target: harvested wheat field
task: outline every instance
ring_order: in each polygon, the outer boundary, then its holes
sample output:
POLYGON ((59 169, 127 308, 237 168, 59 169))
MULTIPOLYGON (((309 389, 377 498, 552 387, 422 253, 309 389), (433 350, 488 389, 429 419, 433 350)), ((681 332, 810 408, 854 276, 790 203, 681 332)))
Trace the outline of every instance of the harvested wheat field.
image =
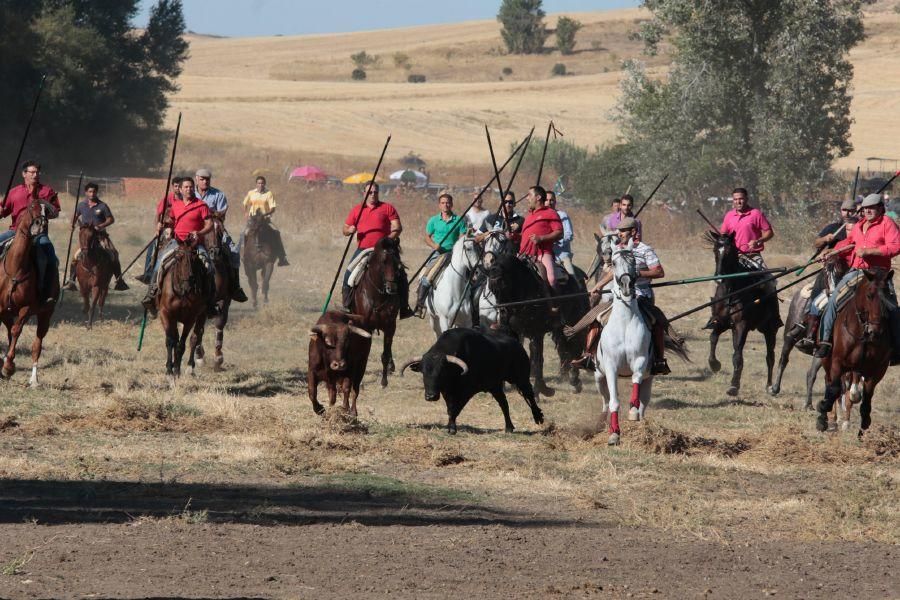
MULTIPOLYGON (((282 189, 283 207, 277 216, 293 265, 275 271, 272 302, 256 311, 236 304, 225 336, 225 371, 202 370, 171 387, 164 374, 164 341, 157 321, 150 323, 143 352, 135 352, 143 287, 112 294, 105 319, 87 333, 74 294, 68 292, 45 344, 39 390, 27 389, 27 352, 19 357, 20 371, 0 390, 0 533, 0 597, 98 596, 423 597, 465 596, 748 597, 897 596, 898 480, 900 473, 900 378, 894 369, 876 390, 873 427, 861 441, 851 431, 826 435, 815 433, 813 413, 801 410, 806 357, 795 356, 778 399, 765 394, 761 335, 750 336, 741 396, 725 396, 730 368, 713 375, 706 366, 705 311, 680 322, 694 362, 672 362, 674 374, 658 379, 646 421, 625 424, 622 447, 608 448, 600 419, 600 399, 590 380, 580 395, 560 381, 555 397, 539 399, 548 422, 536 427, 518 394, 510 394, 516 433, 504 434, 499 410, 488 395, 479 395, 461 414, 459 435, 447 435, 443 403, 424 402, 421 377, 392 375, 386 391, 378 386, 380 338, 376 338, 355 422, 334 411, 318 418, 306 398, 307 329, 315 320, 344 242, 335 231, 354 198, 350 193, 304 194, 282 189)), ((669 278, 697 275, 711 270, 712 255, 698 244, 689 250, 672 231, 691 227, 650 212, 646 235, 657 237, 669 278)), ((119 219, 113 233, 125 257, 133 256, 146 236, 146 206, 111 199, 119 219)), ((419 198, 396 201, 410 232, 404 243, 406 263, 414 269, 425 255, 424 244, 413 234, 433 208, 419 198)), ((402 321, 394 348, 397 364, 426 349, 434 336, 424 321, 402 321)), ((659 302, 670 314, 705 301, 710 291, 703 285, 660 289, 659 302)), ((577 262, 586 266, 592 249, 586 238, 595 218, 574 209, 577 262)), ((772 265, 796 264, 805 254, 782 239, 769 252, 772 265)), ((188 144, 181 165, 201 160, 188 144)), ((64 231, 54 223, 56 247, 65 247, 64 231)), ((547 372, 553 382, 556 361, 548 357, 547 372)), ((24 334, 21 351, 30 345, 33 327, 24 334)), ((719 352, 727 365, 727 342, 719 352)), ((232 214, 232 232, 242 226, 232 214)))

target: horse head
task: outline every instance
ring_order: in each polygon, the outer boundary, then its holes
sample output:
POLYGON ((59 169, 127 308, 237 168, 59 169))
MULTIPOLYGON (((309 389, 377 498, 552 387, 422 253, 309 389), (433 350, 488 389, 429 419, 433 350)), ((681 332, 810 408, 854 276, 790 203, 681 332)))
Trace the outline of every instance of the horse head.
POLYGON ((735 241, 735 233, 719 233, 711 231, 706 231, 706 239, 713 248, 715 264, 715 275, 736 273, 740 271, 739 254, 735 241))
POLYGON ((596 251, 597 254, 600 258, 603 265, 609 266, 611 263, 613 251, 618 241, 618 237, 617 233, 613 232, 599 236, 595 233, 594 235, 597 242, 596 251))
POLYGON ((870 342, 875 341, 884 330, 883 321, 886 314, 884 308, 890 301, 886 293, 887 283, 893 275, 893 271, 880 268, 864 269, 865 280, 859 287, 854 296, 854 305, 856 316, 861 327, 864 340, 870 342))
POLYGON ((210 231, 203 235, 200 241, 207 250, 210 258, 214 262, 223 256, 223 252, 230 253, 230 248, 226 249, 222 247, 222 241, 225 227, 220 213, 212 213, 211 219, 212 227, 210 231))
POLYGON ((485 268, 490 268, 496 257, 502 254, 509 254, 512 246, 511 241, 503 231, 489 231, 484 241, 483 246, 483 255, 482 262, 485 268))
POLYGON ((98 245, 99 241, 98 233, 93 225, 81 225, 79 229, 79 246, 84 254, 94 247, 98 245))
POLYGON ((611 259, 614 277, 614 281, 613 292, 615 296, 627 302, 634 298, 638 275, 635 258, 633 252, 633 240, 629 240, 625 246, 616 247, 611 254, 611 259))
POLYGON ((400 244, 398 240, 388 237, 384 237, 377 242, 370 258, 366 272, 373 280, 382 282, 379 291, 386 295, 396 295, 399 291, 399 280, 402 267, 400 244))
POLYGON ((33 198, 26 209, 20 214, 17 227, 17 232, 21 232, 28 237, 32 238, 37 236, 44 232, 47 225, 47 220, 45 203, 37 198, 33 198))
POLYGON ((460 237, 454 246, 453 251, 453 258, 456 260, 462 260, 468 270, 475 269, 480 263, 482 258, 480 247, 473 237, 460 237))

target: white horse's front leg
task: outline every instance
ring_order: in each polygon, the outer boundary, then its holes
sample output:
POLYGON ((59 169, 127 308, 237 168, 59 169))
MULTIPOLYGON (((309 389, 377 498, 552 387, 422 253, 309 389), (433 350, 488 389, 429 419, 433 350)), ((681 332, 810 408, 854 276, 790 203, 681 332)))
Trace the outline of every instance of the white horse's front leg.
POLYGON ((595 370, 594 375, 595 383, 598 391, 601 395, 602 404, 601 409, 601 415, 605 415, 608 411, 609 397, 609 392, 603 371, 595 370))
POLYGON ((640 421, 643 412, 641 400, 644 374, 643 369, 643 364, 638 370, 634 370, 631 378, 632 384, 630 399, 630 405, 628 417, 629 421, 640 421))
POLYGON ((606 380, 609 397, 609 434, 608 445, 618 445, 620 441, 620 429, 618 416, 619 404, 617 393, 617 377, 618 367, 613 361, 607 360, 603 366, 606 380))

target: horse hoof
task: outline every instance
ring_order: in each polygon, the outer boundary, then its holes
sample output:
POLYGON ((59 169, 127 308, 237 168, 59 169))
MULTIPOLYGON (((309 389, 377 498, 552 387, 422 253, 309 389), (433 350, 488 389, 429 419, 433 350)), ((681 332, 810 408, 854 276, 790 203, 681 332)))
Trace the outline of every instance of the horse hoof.
POLYGON ((815 410, 813 408, 813 405, 811 401, 808 401, 804 404, 803 408, 804 410, 809 411, 815 410))
POLYGON ((710 360, 709 363, 709 367, 713 373, 718 373, 721 369, 721 363, 717 360, 710 360))
POLYGON ((820 413, 817 417, 816 424, 816 428, 819 432, 823 432, 827 431, 828 427, 828 421, 826 415, 820 413))
POLYGON ((611 446, 618 446, 620 443, 620 434, 618 433, 613 433, 609 436, 608 441, 608 445, 611 446))
POLYGON ((633 406, 629 409, 628 418, 629 421, 640 421, 641 417, 639 409, 633 406))
POLYGON ((5 379, 9 379, 13 376, 16 371, 15 365, 10 363, 10 366, 4 365, 2 369, 2 377, 5 379))
POLYGON ((386 377, 381 379, 381 386, 382 388, 386 388, 388 384, 387 379, 386 377))
MULTIPOLYGON (((850 425, 849 421, 842 421, 840 427, 841 431, 848 431, 850 425)), ((837 422, 829 422, 829 431, 837 431, 837 422)))
POLYGON ((580 379, 573 384, 573 394, 578 394, 582 392, 583 387, 580 379))
POLYGON ((548 397, 553 397, 555 394, 555 390, 549 387, 545 385, 535 385, 535 391, 539 394, 548 397))
POLYGON ((536 424, 540 425, 544 423, 544 418, 543 413, 539 411, 540 412, 533 413, 533 419, 535 423, 536 424))
POLYGON ((780 388, 774 386, 770 386, 767 388, 767 392, 773 397, 778 395, 780 391, 780 388))
POLYGON ((739 392, 739 388, 735 386, 730 386, 726 391, 727 396, 735 397, 737 396, 739 392))

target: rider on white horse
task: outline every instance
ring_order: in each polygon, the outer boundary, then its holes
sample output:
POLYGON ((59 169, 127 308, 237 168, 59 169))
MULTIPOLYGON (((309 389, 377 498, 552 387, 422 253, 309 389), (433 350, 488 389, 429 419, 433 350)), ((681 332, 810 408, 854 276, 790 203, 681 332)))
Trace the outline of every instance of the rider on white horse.
POLYGON ((440 212, 430 218, 426 225, 426 233, 424 237, 426 244, 435 251, 426 264, 420 278, 414 315, 424 319, 425 313, 425 302, 432 289, 432 283, 429 277, 432 266, 445 254, 451 251, 459 238, 465 235, 466 229, 466 221, 453 213, 453 197, 447 193, 443 193, 439 197, 440 212))
MULTIPOLYGON (((632 217, 625 217, 617 224, 617 233, 620 247, 627 245, 630 240, 633 244, 632 252, 634 256, 637 270, 636 293, 638 304, 652 332, 654 359, 650 374, 661 375, 671 373, 665 358, 665 339, 667 320, 663 314, 655 305, 655 299, 649 280, 665 277, 665 272, 654 250, 647 244, 642 241, 635 242, 636 222, 632 217)), ((589 366, 595 353, 601 329, 599 314, 596 321, 591 324, 587 337, 584 354, 572 364, 582 367, 589 366)), ((598 295, 614 278, 613 270, 609 268, 589 293, 598 295)))

